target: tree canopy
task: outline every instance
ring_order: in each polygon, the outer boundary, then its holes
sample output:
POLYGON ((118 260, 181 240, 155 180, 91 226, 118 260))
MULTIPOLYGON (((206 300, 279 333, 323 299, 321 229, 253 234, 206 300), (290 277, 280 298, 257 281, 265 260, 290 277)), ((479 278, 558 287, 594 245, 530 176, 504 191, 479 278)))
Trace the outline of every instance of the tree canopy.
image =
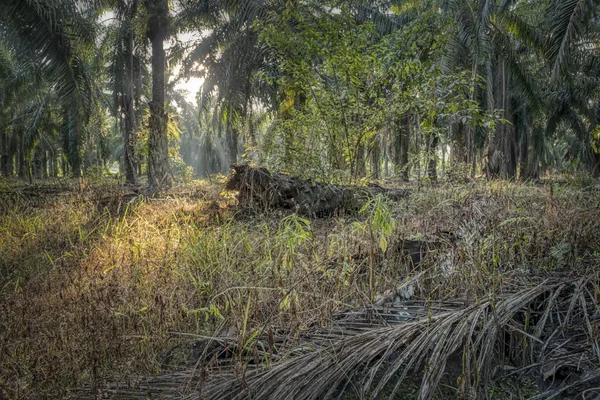
POLYGON ((363 2, 358 0, 311 1, 242 0, 222 1, 200 0, 126 0, 77 2, 73 0, 9 0, 0 4, 0 146, 2 175, 27 179, 57 176, 95 175, 118 171, 130 185, 146 175, 151 188, 169 187, 173 179, 226 172, 233 162, 254 162, 283 171, 330 181, 350 182, 387 178, 436 180, 441 172, 451 178, 485 174, 488 178, 535 179, 548 172, 582 172, 600 175, 600 109, 597 2, 588 0, 448 0, 363 2), (180 91, 189 79, 204 79, 199 93, 185 94, 180 91))

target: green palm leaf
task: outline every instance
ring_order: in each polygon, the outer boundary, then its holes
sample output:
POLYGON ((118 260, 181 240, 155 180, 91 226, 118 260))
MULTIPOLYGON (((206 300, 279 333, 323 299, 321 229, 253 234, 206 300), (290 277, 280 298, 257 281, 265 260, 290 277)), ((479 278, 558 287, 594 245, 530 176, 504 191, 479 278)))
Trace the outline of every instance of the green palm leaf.
POLYGON ((598 5, 598 0, 553 0, 548 10, 548 14, 546 18, 546 23, 549 29, 545 49, 548 59, 550 60, 553 79, 557 79, 558 76, 567 72, 567 68, 569 64, 573 46, 585 29, 588 21, 592 18, 598 5))

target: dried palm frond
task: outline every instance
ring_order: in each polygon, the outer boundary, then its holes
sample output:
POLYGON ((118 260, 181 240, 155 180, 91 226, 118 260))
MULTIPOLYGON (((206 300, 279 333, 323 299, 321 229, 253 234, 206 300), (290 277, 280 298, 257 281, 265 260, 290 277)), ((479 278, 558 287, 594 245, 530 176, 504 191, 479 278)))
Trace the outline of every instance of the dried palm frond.
POLYGON ((407 307, 412 318, 381 318, 382 310, 367 310, 364 314, 380 316, 378 323, 353 328, 352 318, 340 319, 325 332, 316 330, 303 336, 315 350, 294 356, 289 352, 268 368, 246 365, 246 373, 216 372, 207 380, 199 370, 153 378, 134 386, 138 389, 113 387, 106 393, 116 398, 137 398, 155 395, 161 398, 193 399, 263 399, 282 398, 305 399, 354 398, 392 398, 403 391, 417 377, 421 377, 418 399, 432 399, 447 375, 456 382, 456 390, 466 397, 486 398, 490 383, 518 374, 555 381, 540 389, 536 399, 553 398, 565 392, 580 393, 590 390, 589 386, 600 378, 600 350, 597 337, 599 313, 595 298, 594 282, 588 278, 565 282, 547 282, 518 291, 482 300, 473 305, 446 308, 423 305, 419 313, 407 307), (574 378, 561 380, 557 371, 571 367, 578 371, 574 378))
MULTIPOLYGON (((358 398, 380 398, 388 384, 394 385, 388 398, 393 398, 406 382, 406 378, 422 375, 418 399, 432 398, 450 361, 458 355, 462 360, 462 374, 457 377, 464 393, 481 394, 492 380, 501 376, 502 371, 496 367, 508 355, 500 353, 501 349, 514 353, 513 349, 506 349, 507 336, 518 337, 521 343, 527 342, 528 357, 524 357, 526 364, 544 365, 554 358, 560 338, 571 337, 573 349, 579 348, 581 366, 598 361, 597 341, 593 339, 594 328, 589 317, 595 308, 587 279, 567 284, 543 284, 495 299, 489 299, 457 311, 449 311, 397 326, 374 329, 352 337, 342 338, 331 346, 275 366, 269 371, 254 371, 241 378, 224 379, 209 385, 202 394, 203 398, 259 399, 266 398, 290 398, 299 399, 332 398, 344 388, 355 391, 358 398)), ((523 364, 523 360, 509 360, 512 364, 523 364)))

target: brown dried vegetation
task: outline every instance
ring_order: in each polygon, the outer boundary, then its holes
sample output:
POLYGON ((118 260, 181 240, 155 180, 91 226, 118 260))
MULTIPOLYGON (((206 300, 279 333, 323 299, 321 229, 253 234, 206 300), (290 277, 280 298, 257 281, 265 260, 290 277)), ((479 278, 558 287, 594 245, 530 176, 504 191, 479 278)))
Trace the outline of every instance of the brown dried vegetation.
POLYGON ((34 398, 72 395, 77 398, 93 398, 100 392, 119 398, 146 398, 152 394, 166 398, 218 398, 395 398, 450 396, 498 398, 499 385, 517 379, 531 381, 537 398, 593 398, 600 371, 598 343, 598 267, 600 259, 600 194, 567 184, 555 186, 550 196, 548 186, 528 186, 502 182, 475 182, 464 185, 413 189, 410 197, 395 201, 375 198, 358 214, 311 221, 285 211, 238 213, 232 194, 204 184, 173 191, 158 199, 129 196, 101 207, 93 196, 72 195, 10 210, 0 216, 0 391, 9 398, 34 398))

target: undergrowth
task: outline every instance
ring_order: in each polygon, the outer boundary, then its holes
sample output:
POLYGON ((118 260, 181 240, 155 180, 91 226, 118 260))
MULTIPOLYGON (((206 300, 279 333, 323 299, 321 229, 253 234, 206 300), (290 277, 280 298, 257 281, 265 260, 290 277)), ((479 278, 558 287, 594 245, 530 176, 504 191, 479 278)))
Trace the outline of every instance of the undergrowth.
POLYGON ((275 211, 255 213, 237 211, 231 193, 221 193, 219 187, 198 183, 193 196, 175 191, 160 199, 135 198, 130 201, 101 206, 95 201, 67 201, 65 197, 31 209, 14 209, 0 216, 0 393, 10 398, 58 397, 81 385, 100 388, 107 382, 177 370, 190 362, 188 353, 174 357, 173 352, 197 338, 225 335, 236 339, 238 358, 233 367, 243 372, 254 347, 264 346, 257 337, 283 329, 291 339, 310 326, 326 326, 337 311, 370 305, 412 277, 419 276, 409 297, 430 302, 453 299, 467 305, 523 287, 531 287, 549 277, 597 276, 600 257, 600 194, 567 183, 538 186, 499 182, 476 182, 465 185, 422 188, 398 203, 375 198, 357 215, 310 220, 297 215, 275 211), (398 244, 409 239, 428 244, 418 263, 404 256, 398 244))

